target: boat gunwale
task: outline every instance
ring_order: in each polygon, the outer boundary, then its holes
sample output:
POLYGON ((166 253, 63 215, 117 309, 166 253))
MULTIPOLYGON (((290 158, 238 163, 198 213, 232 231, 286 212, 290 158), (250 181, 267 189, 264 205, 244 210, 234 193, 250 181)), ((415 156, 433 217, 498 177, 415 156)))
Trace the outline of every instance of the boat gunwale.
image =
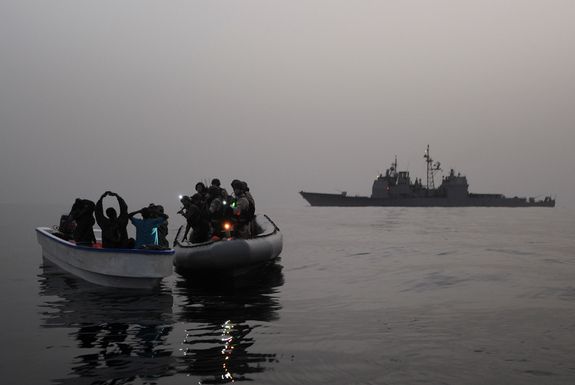
POLYGON ((126 249, 104 248, 96 248, 87 246, 77 245, 56 236, 47 230, 54 230, 49 227, 37 227, 36 232, 41 234, 52 240, 56 241, 60 244, 67 247, 83 251, 99 253, 130 254, 158 255, 170 255, 175 254, 175 250, 173 248, 166 250, 158 250, 136 249, 126 249))

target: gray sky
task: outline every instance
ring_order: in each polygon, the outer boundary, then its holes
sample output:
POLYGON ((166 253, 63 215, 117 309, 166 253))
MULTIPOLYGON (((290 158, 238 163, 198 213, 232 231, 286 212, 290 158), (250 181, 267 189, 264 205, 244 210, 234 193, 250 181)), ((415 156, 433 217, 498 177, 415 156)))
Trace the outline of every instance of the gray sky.
POLYGON ((118 192, 129 201, 165 203, 191 191, 197 181, 218 176, 227 186, 234 177, 248 181, 260 207, 304 205, 298 190, 370 194, 373 177, 386 169, 397 154, 400 169, 408 169, 415 176, 425 178, 424 150, 429 143, 435 159, 467 175, 472 192, 527 196, 557 194, 559 207, 575 207, 574 152, 575 132, 575 1, 545 0, 258 1, 28 0, 1 0, 0 11, 0 201, 70 202, 78 196, 96 199, 107 188, 118 192))

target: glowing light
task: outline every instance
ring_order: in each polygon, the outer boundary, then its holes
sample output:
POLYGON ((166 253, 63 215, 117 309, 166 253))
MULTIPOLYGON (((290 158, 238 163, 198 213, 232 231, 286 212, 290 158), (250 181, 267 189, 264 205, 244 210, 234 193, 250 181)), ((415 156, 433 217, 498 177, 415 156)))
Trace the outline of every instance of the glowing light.
POLYGON ((223 200, 223 205, 227 205, 227 201, 225 200, 223 200))
POLYGON ((227 232, 229 230, 231 226, 230 223, 226 222, 224 224, 224 228, 227 232))
POLYGON ((178 196, 180 200, 183 198, 183 195, 180 195, 178 196))

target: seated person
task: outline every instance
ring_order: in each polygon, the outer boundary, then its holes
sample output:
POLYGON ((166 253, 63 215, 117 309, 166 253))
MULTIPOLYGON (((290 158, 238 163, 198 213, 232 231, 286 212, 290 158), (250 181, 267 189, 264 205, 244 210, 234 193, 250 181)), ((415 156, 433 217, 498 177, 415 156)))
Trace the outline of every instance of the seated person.
POLYGON ((128 215, 127 206, 124 200, 117 194, 107 190, 100 198, 96 204, 95 212, 96 220, 102 231, 102 247, 107 248, 133 248, 134 240, 129 238, 127 233, 128 215), (106 213, 107 217, 104 215, 102 203, 104 196, 114 196, 117 198, 120 210, 120 215, 118 216, 115 209, 110 207, 106 209, 106 213))
POLYGON ((74 232, 76 227, 76 223, 69 214, 61 215, 58 230, 57 236, 63 239, 68 241, 74 239, 74 232))
MULTIPOLYGON (((167 239, 168 231, 168 221, 164 220, 158 227, 158 238, 159 246, 164 249, 168 249, 170 247, 167 239)), ((147 207, 150 209, 150 218, 158 218, 164 216, 164 210, 163 206, 151 204, 147 207)), ((166 217, 167 219, 167 214, 166 217)))
POLYGON ((85 199, 81 199, 77 198, 68 217, 69 219, 74 221, 76 225, 73 231, 73 240, 79 245, 90 246, 96 242, 93 227, 95 223, 94 215, 95 205, 93 201, 85 199))
POLYGON ((158 227, 169 217, 164 213, 155 212, 148 207, 144 208, 129 214, 129 219, 136 228, 136 235, 135 248, 153 247, 159 247, 160 243, 159 242, 158 227), (140 219, 134 217, 139 214, 143 217, 140 219), (157 217, 153 216, 157 214, 157 217))

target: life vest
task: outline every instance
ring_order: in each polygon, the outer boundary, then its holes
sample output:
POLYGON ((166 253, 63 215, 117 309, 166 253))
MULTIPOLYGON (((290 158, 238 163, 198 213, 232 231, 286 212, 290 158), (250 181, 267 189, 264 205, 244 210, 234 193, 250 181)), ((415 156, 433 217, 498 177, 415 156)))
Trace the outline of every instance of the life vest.
POLYGON ((245 209, 240 210, 237 219, 238 223, 247 223, 251 221, 253 219, 254 215, 254 206, 250 201, 246 195, 239 197, 238 201, 239 203, 239 200, 244 199, 248 202, 248 207, 245 209))

